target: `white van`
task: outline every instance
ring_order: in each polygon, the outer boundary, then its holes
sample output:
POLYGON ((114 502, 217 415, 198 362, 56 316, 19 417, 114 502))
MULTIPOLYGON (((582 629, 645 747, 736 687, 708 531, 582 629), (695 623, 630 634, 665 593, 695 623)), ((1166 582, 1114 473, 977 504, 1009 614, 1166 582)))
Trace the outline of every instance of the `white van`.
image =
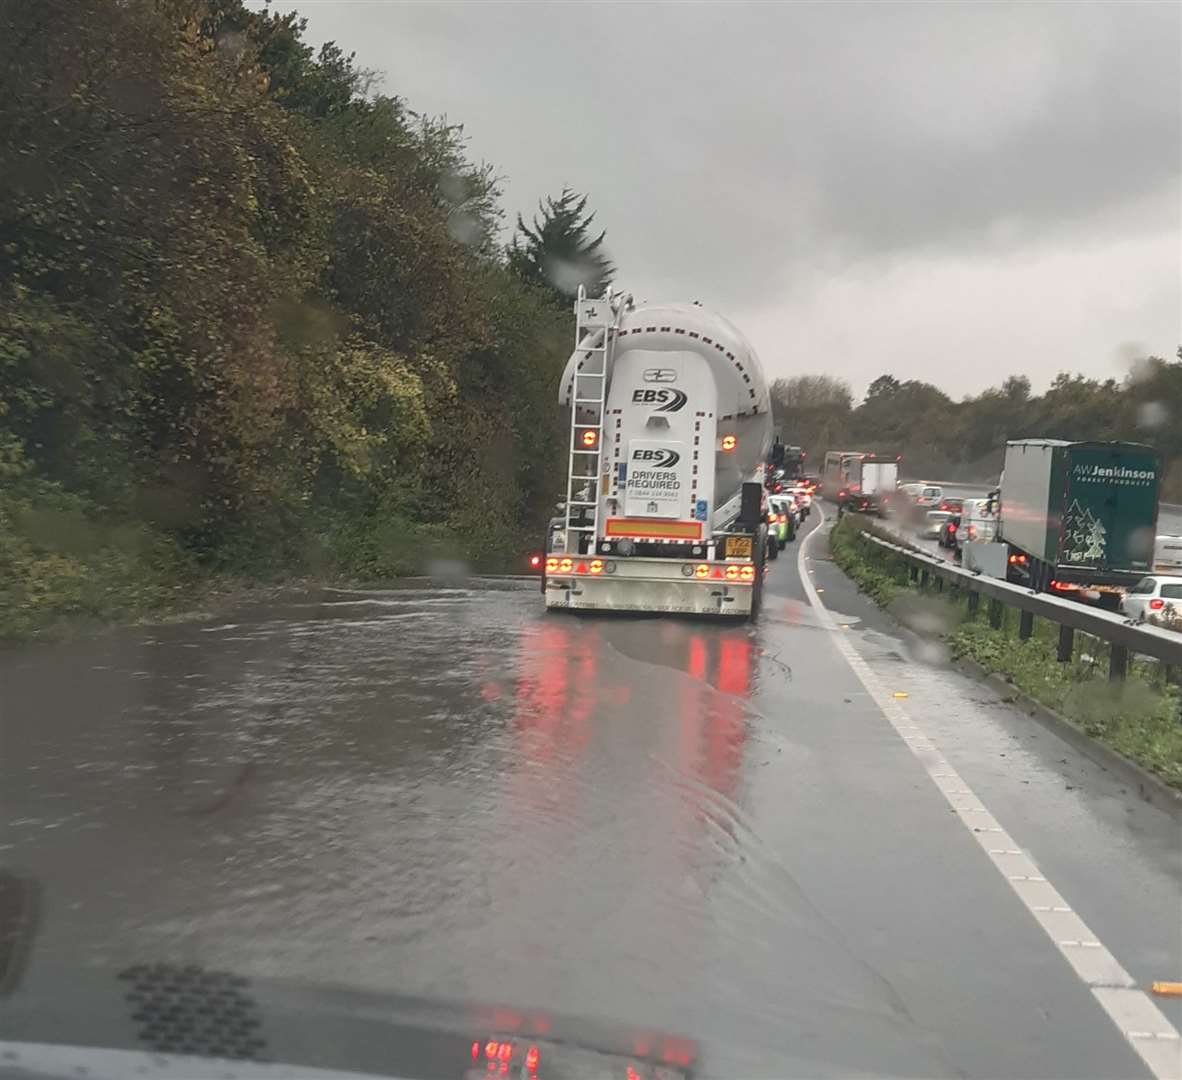
POLYGON ((1174 574, 1182 572, 1182 536, 1172 535, 1159 535, 1156 537, 1153 570, 1159 574, 1174 574))
POLYGON ((956 551, 961 551, 967 542, 989 543, 995 541, 997 532, 997 518, 990 508, 991 499, 965 499, 963 504, 956 536, 956 551))

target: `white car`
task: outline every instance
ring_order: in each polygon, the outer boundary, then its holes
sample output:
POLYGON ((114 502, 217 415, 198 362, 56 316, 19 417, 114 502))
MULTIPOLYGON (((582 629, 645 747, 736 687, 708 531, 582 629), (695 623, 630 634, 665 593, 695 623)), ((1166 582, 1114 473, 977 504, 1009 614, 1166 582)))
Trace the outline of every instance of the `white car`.
POLYGON ((956 535, 956 546, 959 551, 967 542, 978 542, 987 543, 996 540, 997 522, 995 515, 989 511, 989 499, 966 499, 963 504, 960 520, 956 535))
POLYGON ((1182 536, 1174 535, 1157 535, 1155 545, 1155 550, 1153 570, 1157 573, 1171 575, 1182 571, 1182 536))
POLYGON ((811 512, 812 496, 808 488, 803 486, 796 486, 791 489, 790 493, 796 502, 797 506, 801 509, 802 517, 807 518, 811 512))
POLYGON ((920 510, 925 510, 933 508, 939 505, 943 498, 943 490, 941 486, 913 482, 900 485, 898 490, 912 506, 920 510))
POLYGON ((1139 622, 1166 623, 1174 619, 1182 620, 1182 576, 1170 576, 1156 575, 1143 578, 1137 585, 1121 598, 1120 609, 1127 617, 1139 622))

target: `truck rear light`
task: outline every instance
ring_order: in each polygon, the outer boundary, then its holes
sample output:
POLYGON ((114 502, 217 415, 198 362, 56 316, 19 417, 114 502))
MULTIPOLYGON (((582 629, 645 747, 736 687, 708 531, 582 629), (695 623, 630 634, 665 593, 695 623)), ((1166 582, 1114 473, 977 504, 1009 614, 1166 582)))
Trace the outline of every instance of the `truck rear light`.
POLYGON ((740 567, 736 565, 727 565, 725 572, 725 577, 730 580, 739 580, 739 575, 740 567))
POLYGON ((698 564, 694 569, 694 577, 700 579, 707 578, 710 573, 710 568, 709 564, 698 564))
POLYGON ((745 565, 740 567, 739 568, 739 579, 743 581, 752 581, 754 578, 755 570, 753 566, 749 565, 745 565))
POLYGON ((1149 609, 1155 611, 1164 609, 1165 604, 1163 599, 1151 599, 1148 604, 1149 609))
POLYGON ((560 562, 559 558, 555 557, 548 557, 545 562, 545 571, 548 573, 552 573, 557 572, 560 562))
POLYGON ((574 565, 572 558, 561 558, 559 561, 558 572, 563 573, 571 573, 574 565))
POLYGON ((599 575, 603 573, 604 569, 604 563, 600 560, 592 560, 588 567, 588 572, 592 575, 599 575))

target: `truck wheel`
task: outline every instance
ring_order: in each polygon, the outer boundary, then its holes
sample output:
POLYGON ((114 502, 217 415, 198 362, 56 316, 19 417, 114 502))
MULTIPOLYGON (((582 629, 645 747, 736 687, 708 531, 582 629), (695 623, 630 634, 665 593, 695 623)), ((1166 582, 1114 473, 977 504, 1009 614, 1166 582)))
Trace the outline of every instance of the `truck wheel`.
POLYGON ((765 562, 764 558, 760 558, 755 561, 755 576, 752 591, 751 609, 747 621, 754 621, 758 618, 762 605, 762 596, 764 584, 764 572, 765 562))

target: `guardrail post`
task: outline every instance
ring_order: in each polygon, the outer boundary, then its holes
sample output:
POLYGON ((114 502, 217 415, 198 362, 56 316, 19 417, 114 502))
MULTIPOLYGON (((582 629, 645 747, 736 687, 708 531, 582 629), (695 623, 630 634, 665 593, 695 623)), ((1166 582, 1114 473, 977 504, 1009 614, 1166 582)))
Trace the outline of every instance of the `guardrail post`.
POLYGON ((1057 658, 1058 662, 1063 663, 1071 662, 1074 643, 1074 629, 1065 625, 1060 625, 1057 658))
POLYGON ((978 592, 970 590, 968 593, 968 610, 970 617, 975 616, 979 608, 980 596, 978 592))
POLYGON ((1129 652, 1127 647, 1112 643, 1110 647, 1109 677, 1111 681, 1123 681, 1127 674, 1129 658, 1129 652))
POLYGON ((1032 612, 1025 610, 1020 612, 1019 640, 1028 640, 1032 637, 1034 624, 1034 616, 1032 612))
POLYGON ((1002 625, 1004 613, 1004 607, 1001 601, 991 597, 988 607, 988 619, 990 627, 994 629, 1000 629, 1002 625))

